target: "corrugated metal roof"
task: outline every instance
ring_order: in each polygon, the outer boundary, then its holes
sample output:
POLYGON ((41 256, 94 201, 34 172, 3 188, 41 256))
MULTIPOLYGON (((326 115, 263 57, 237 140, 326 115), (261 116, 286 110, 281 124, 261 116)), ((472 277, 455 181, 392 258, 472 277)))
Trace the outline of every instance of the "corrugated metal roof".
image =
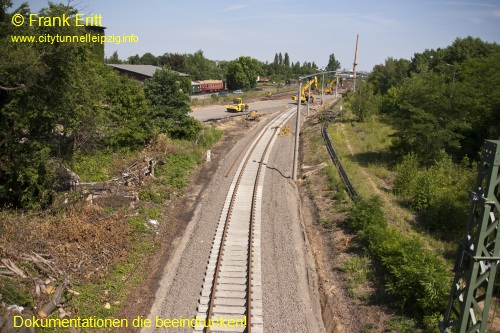
MULTIPOLYGON (((152 77, 156 71, 156 70, 161 69, 161 67, 150 65, 142 65, 120 64, 107 64, 110 66, 114 68, 134 73, 140 74, 145 76, 152 77)), ((181 77, 186 77, 191 76, 188 74, 177 72, 181 77)))

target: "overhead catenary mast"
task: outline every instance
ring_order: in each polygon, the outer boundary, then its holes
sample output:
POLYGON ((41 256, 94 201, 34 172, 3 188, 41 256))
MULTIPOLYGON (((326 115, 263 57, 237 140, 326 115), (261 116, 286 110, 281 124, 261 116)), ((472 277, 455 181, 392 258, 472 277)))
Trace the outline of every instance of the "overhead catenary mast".
POLYGON ((354 61, 353 66, 353 70, 354 88, 354 92, 356 89, 356 69, 357 65, 358 51, 358 46, 359 34, 357 34, 356 44, 355 53, 354 61))

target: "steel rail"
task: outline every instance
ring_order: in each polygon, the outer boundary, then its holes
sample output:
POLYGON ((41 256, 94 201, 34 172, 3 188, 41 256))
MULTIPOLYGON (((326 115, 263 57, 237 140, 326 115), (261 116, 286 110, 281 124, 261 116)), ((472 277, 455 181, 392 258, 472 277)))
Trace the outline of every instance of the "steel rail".
MULTIPOLYGON (((218 250, 217 247, 219 230, 215 234, 212 250, 198 307, 198 318, 205 318, 205 323, 209 322, 217 312, 241 315, 246 316, 247 322, 245 332, 251 333, 254 325, 256 332, 263 332, 262 313, 256 313, 257 322, 253 323, 254 317, 252 310, 252 297, 256 297, 258 310, 262 311, 261 297, 260 256, 260 202, 262 195, 264 165, 270 148, 276 139, 278 131, 293 115, 292 108, 277 115, 256 135, 257 139, 253 141, 238 169, 228 194, 229 204, 223 208, 217 231, 224 224, 218 250), (240 264, 232 266, 230 261, 236 261, 240 263, 246 261, 246 284, 244 311, 239 300, 239 296, 225 296, 225 294, 239 291, 238 282, 233 285, 229 282, 225 282, 224 289, 218 290, 224 259, 228 260, 225 279, 244 280, 240 264), (243 221, 236 216, 236 220, 232 221, 233 213, 237 200, 241 201, 236 213, 240 214, 242 209, 249 209, 249 221, 243 217, 243 221), (248 231, 247 245, 235 245, 248 231), (266 134, 269 138, 266 145, 258 146, 266 134), (251 166, 247 173, 247 167, 251 158, 258 163, 251 166), (249 191, 252 187, 251 197, 245 199, 245 189, 249 191), (239 255, 246 247, 246 252, 244 261, 239 255), (216 306, 222 307, 225 305, 229 306, 222 310, 215 310, 216 306), (245 175, 244 187, 240 194, 240 187, 245 175), (211 271, 211 263, 215 258, 214 272, 211 271), (257 283, 257 288, 254 294, 253 283, 257 283), (253 274, 254 269, 258 273, 254 280, 253 274), (254 250, 254 243, 259 246, 258 250, 254 250), (234 240, 229 239, 230 233, 234 236, 234 240), (249 207, 245 202, 251 198, 249 207), (209 289, 210 296, 206 297, 209 289), (216 299, 220 298, 217 305, 216 299), (229 305, 235 305, 231 309, 229 305), (230 276, 235 272, 235 276, 230 276)), ((211 332, 209 325, 205 325, 204 332, 211 332)))

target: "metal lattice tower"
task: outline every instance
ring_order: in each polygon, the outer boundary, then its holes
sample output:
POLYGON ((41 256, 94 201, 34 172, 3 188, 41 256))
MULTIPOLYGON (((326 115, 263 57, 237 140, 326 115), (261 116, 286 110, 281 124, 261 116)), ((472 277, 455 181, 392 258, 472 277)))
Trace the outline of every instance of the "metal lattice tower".
POLYGON ((470 192, 472 202, 468 217, 466 233, 464 239, 460 242, 454 269, 455 275, 443 323, 441 328, 441 332, 466 333, 487 333, 488 316, 497 268, 500 261, 500 206, 499 202, 500 196, 500 141, 486 140, 483 147, 481 161, 474 191, 470 192))

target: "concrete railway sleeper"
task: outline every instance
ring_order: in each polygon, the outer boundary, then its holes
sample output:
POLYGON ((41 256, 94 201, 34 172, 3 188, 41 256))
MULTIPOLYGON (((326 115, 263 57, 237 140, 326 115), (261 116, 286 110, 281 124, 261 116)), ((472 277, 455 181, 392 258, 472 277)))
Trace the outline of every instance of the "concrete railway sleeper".
POLYGON ((283 112, 269 122, 258 134, 243 157, 235 174, 226 198, 217 227, 207 267, 197 310, 197 318, 210 324, 207 318, 218 325, 210 327, 196 327, 195 332, 203 331, 208 332, 244 332, 253 333, 264 332, 262 308, 261 259, 261 216, 262 194, 264 183, 264 178, 268 156, 281 128, 294 114, 295 108, 292 107, 283 112), (221 318, 226 324, 223 328, 221 324, 221 318), (229 321, 235 324, 228 328, 229 321), (238 324, 246 322, 246 326, 238 324))

